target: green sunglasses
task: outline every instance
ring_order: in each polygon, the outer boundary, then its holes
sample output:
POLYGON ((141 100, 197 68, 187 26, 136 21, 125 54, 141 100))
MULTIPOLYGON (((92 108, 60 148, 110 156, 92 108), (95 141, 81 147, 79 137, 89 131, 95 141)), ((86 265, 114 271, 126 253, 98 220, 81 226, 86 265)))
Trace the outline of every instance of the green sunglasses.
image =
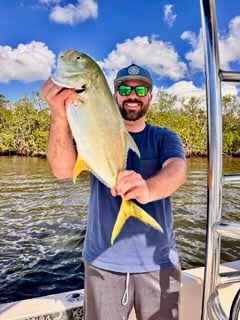
POLYGON ((131 91, 134 89, 135 94, 140 97, 142 97, 146 96, 149 90, 149 88, 147 86, 143 85, 132 86, 128 85, 120 85, 118 88, 118 93, 123 96, 127 96, 130 95, 131 91))

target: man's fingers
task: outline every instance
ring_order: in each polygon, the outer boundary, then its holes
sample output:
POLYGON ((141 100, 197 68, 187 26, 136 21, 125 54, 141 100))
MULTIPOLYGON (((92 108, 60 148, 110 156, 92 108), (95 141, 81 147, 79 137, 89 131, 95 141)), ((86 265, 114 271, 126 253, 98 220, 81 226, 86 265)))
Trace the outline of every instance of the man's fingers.
POLYGON ((41 89, 42 94, 45 98, 47 101, 51 99, 53 97, 59 92, 61 88, 60 87, 55 85, 51 80, 52 79, 48 79, 42 86, 42 91, 41 89))
POLYGON ((122 170, 118 173, 117 180, 118 181, 119 181, 125 178, 126 177, 128 177, 132 175, 136 174, 136 172, 132 170, 122 170))
POLYGON ((141 175, 133 171, 126 171, 126 170, 119 173, 116 184, 117 191, 122 195, 123 195, 128 191, 133 188, 140 186, 145 183, 145 182, 141 175))
POLYGON ((139 185, 139 179, 135 178, 134 179, 121 181, 118 185, 117 188, 118 193, 123 196, 128 192, 134 188, 138 187, 139 185))
POLYGON ((119 173, 116 182, 115 188, 117 192, 117 194, 126 200, 128 200, 135 199, 141 203, 146 203, 149 201, 150 195, 148 187, 145 180, 140 174, 134 171, 128 170, 124 170, 120 172, 119 173))
POLYGON ((136 172, 128 170, 122 170, 124 171, 120 171, 117 177, 116 184, 117 188, 118 188, 122 186, 127 183, 136 179, 136 177, 138 174, 136 172))
POLYGON ((118 195, 117 189, 114 187, 110 189, 112 196, 114 196, 114 197, 118 195))
POLYGON ((62 86, 56 85, 50 78, 42 84, 42 89, 41 91, 43 96, 52 110, 52 108, 58 108, 62 105, 63 106, 72 101, 75 90, 71 88, 60 87, 62 86))

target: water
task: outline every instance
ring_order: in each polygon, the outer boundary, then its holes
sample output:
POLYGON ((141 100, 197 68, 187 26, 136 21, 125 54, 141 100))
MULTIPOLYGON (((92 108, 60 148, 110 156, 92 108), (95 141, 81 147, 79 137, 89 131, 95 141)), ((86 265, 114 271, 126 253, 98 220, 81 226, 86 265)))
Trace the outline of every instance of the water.
MULTIPOLYGON (((12 301, 83 288, 84 270, 81 255, 86 226, 89 188, 87 174, 82 174, 75 185, 68 181, 59 181, 52 177, 45 159, 16 157, 0 157, 0 303, 12 301)), ((175 229, 178 248, 183 269, 204 265, 204 258, 205 240, 207 163, 205 159, 189 159, 188 164, 188 180, 173 197, 175 229)), ((240 206, 239 202, 240 186, 234 185, 223 190, 223 204, 224 218, 239 221, 240 206)), ((240 243, 236 240, 224 240, 221 258, 223 262, 240 259, 240 243)), ((228 159, 224 161, 224 173, 240 172, 240 159, 228 159)))

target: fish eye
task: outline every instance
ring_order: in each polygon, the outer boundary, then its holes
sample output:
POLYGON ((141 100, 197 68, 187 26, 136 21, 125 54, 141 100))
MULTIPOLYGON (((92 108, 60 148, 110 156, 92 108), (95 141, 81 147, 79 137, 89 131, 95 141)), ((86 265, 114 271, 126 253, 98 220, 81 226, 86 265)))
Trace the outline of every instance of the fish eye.
POLYGON ((81 60, 81 57, 79 56, 75 59, 77 60, 81 60))

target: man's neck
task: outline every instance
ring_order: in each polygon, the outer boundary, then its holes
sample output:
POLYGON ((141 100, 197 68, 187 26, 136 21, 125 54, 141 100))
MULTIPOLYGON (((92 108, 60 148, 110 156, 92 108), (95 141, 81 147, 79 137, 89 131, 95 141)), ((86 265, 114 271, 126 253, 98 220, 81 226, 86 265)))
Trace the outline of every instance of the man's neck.
POLYGON ((141 118, 135 121, 132 121, 124 120, 125 125, 129 133, 130 132, 138 132, 142 131, 145 127, 146 125, 145 121, 145 117, 141 118))

